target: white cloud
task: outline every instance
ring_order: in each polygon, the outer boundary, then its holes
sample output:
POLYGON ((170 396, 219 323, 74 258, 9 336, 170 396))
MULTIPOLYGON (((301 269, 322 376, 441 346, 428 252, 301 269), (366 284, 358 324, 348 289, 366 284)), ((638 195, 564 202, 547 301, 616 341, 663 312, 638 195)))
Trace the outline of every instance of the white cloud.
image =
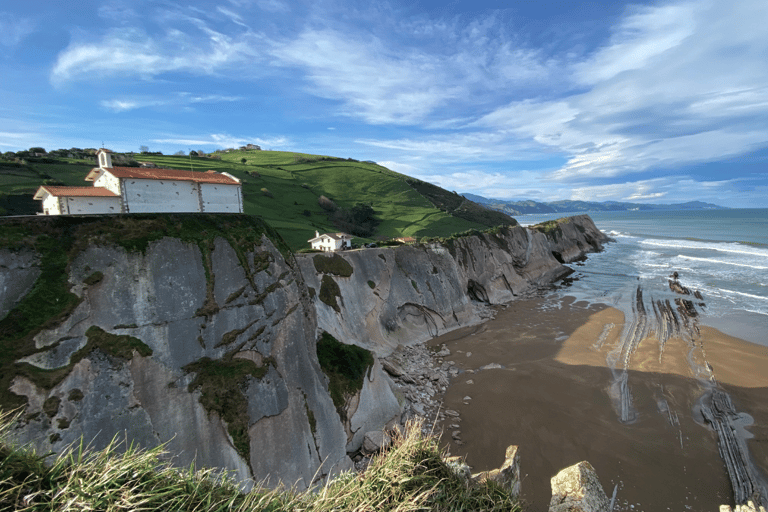
POLYGON ((387 160, 376 162, 380 165, 394 171, 414 177, 419 177, 420 173, 419 168, 413 165, 405 163, 395 161, 387 160))
POLYGON ((140 97, 104 100, 99 103, 103 108, 118 113, 133 110, 138 108, 176 106, 184 106, 192 104, 205 103, 233 102, 242 100, 244 98, 238 96, 216 95, 196 95, 186 92, 180 92, 168 97, 140 97))
POLYGON ((273 54, 284 65, 306 68, 307 78, 314 85, 308 92, 318 96, 341 100, 346 104, 345 111, 347 115, 358 116, 373 124, 403 124, 414 123, 423 118, 439 105, 458 94, 458 89, 447 84, 439 84, 436 75, 440 74, 438 63, 431 57, 424 55, 413 55, 407 58, 396 55, 379 39, 367 36, 361 39, 353 38, 331 30, 307 30, 294 40, 273 50, 273 54))
POLYGON ((285 2, 278 0, 257 0, 256 3, 258 7, 265 11, 275 13, 285 12, 289 12, 290 10, 289 6, 285 2))
POLYGON ((97 11, 99 17, 103 19, 120 23, 127 23, 138 20, 140 16, 129 3, 119 0, 112 0, 100 6, 97 11))
POLYGON ((432 136, 428 138, 380 139, 357 139, 356 143, 374 147, 398 151, 410 158, 422 158, 437 162, 489 161, 530 159, 535 160, 547 157, 538 150, 536 144, 522 140, 516 140, 501 132, 489 132, 475 131, 441 136, 432 136))
POLYGON ((183 23, 183 30, 166 25, 162 34, 150 34, 143 28, 125 28, 109 30, 101 39, 92 43, 93 37, 73 42, 59 54, 50 76, 54 83, 88 79, 93 80, 95 76, 139 76, 146 79, 168 72, 182 72, 199 75, 216 73, 246 62, 253 63, 259 58, 259 35, 246 30, 230 36, 214 29, 203 19, 166 11, 158 16, 168 18, 168 23, 183 23))
POLYGON ((620 23, 608 44, 585 61, 572 66, 572 76, 577 83, 590 85, 587 91, 553 100, 530 100, 513 102, 484 116, 474 126, 492 130, 504 130, 520 138, 532 140, 571 157, 566 165, 550 176, 556 180, 569 180, 614 176, 662 167, 668 168, 715 160, 768 146, 768 66, 755 64, 765 62, 764 55, 768 54, 768 32, 763 28, 768 16, 768 4, 761 0, 738 0, 727 5, 717 2, 678 3, 644 7, 632 12, 620 23))
POLYGON ((35 28, 35 24, 31 19, 18 17, 10 13, 0 11, 0 42, 3 46, 12 47, 17 45, 27 36, 33 32, 35 28))
POLYGON ((608 45, 602 48, 587 61, 574 66, 575 76, 581 83, 592 84, 604 82, 626 71, 643 69, 649 67, 654 59, 663 59, 664 53, 677 47, 687 38, 693 35, 695 30, 706 30, 707 27, 696 27, 696 13, 710 2, 706 0, 697 2, 638 7, 616 27, 608 45))
POLYGON ((182 136, 153 139, 151 142, 159 144, 174 144, 192 146, 214 146, 218 148, 225 148, 238 147, 250 143, 254 143, 264 148, 284 147, 289 144, 289 139, 282 136, 268 138, 235 136, 228 134, 210 134, 199 136, 182 136))

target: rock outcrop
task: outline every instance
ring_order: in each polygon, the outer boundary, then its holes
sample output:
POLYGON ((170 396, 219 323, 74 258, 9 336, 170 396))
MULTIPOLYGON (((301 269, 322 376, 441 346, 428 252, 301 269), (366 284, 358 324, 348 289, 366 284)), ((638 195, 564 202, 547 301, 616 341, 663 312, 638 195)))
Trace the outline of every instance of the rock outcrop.
POLYGON ((575 237, 571 246, 565 235, 556 237, 556 243, 545 233, 516 226, 430 244, 338 253, 332 257, 343 259, 346 264, 344 272, 334 272, 325 255, 298 255, 297 260, 308 285, 319 300, 315 300, 319 328, 328 332, 338 339, 368 349, 381 357, 389 355, 399 346, 416 344, 459 327, 476 324, 488 318, 490 314, 485 305, 508 302, 536 287, 547 285, 573 272, 554 257, 552 253, 567 254, 566 262, 589 251, 599 250, 608 238, 599 231, 588 216, 578 216, 563 225, 567 234, 575 237))
MULTIPOLYGON (((49 239, 0 250, 0 341, 3 345, 0 397, 4 408, 24 406, 14 434, 19 441, 32 443, 40 452, 58 452, 82 436, 95 450, 103 447, 118 433, 148 448, 165 442, 175 464, 215 467, 230 471, 246 483, 268 479, 302 487, 354 465, 348 455, 362 448, 366 435, 402 421, 446 387, 452 367, 449 360, 410 376, 420 351, 399 359, 397 355, 436 335, 490 318, 493 304, 504 303, 550 283, 572 272, 555 259, 548 234, 516 226, 424 245, 292 257, 273 231, 257 219, 244 216, 159 215, 106 218, 55 218, 2 221, 34 224, 30 233, 45 232, 49 239), (328 379, 318 359, 316 342, 324 331, 344 343, 367 349, 376 355, 357 392, 344 398, 343 407, 333 401, 328 379), (38 319, 35 301, 51 316, 38 319)), ((587 216, 571 221, 578 251, 598 248, 599 233, 587 216)), ((570 254, 567 239, 558 239, 557 252, 570 254)), ((369 435, 368 452, 376 444, 369 435)))
POLYGON ((610 503, 598 479, 596 472, 589 462, 583 461, 560 471, 560 472, 551 479, 552 497, 549 508, 549 512, 610 512, 610 503))
POLYGON ((314 308, 298 268, 282 254, 265 234, 250 244, 236 245, 221 236, 211 236, 210 246, 184 242, 177 238, 163 238, 149 243, 144 251, 130 251, 114 244, 88 243, 68 264, 68 281, 80 302, 60 323, 41 329, 31 341, 30 353, 16 361, 20 369, 11 382, 10 391, 27 403, 14 435, 20 442, 31 442, 42 453, 59 451, 82 436, 96 449, 104 447, 117 433, 126 432, 127 438, 149 448, 165 442, 176 464, 224 468, 245 482, 270 479, 304 487, 332 472, 353 467, 345 452, 347 437, 328 392, 327 380, 319 365, 315 351, 316 322, 314 308))
POLYGON ((537 231, 543 233, 547 236, 550 250, 555 258, 562 263, 567 263, 584 260, 588 253, 601 251, 604 243, 612 239, 598 230, 588 215, 579 215, 546 222, 531 228, 537 231))

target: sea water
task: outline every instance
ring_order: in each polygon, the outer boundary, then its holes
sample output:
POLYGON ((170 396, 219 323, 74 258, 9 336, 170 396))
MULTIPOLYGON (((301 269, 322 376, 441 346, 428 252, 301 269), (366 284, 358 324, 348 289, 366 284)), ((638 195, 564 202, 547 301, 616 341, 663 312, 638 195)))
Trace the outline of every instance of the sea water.
MULTIPOLYGON (((716 328, 727 334, 768 346, 768 209, 728 209, 724 210, 597 212, 588 213, 599 229, 617 241, 607 244, 605 252, 589 255, 587 262, 573 264, 575 281, 559 292, 584 300, 608 304, 623 309, 639 286, 647 293, 671 296, 668 283, 673 271, 678 273, 681 284, 703 294, 705 307, 701 308, 701 322, 716 328)), ((563 214, 518 216, 517 220, 524 226, 567 215, 563 214)))

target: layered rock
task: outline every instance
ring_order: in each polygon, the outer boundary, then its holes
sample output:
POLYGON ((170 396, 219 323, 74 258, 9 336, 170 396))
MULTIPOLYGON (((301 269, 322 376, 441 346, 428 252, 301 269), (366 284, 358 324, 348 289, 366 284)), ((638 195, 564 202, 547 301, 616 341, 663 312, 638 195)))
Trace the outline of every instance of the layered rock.
POLYGON ((117 433, 126 432, 127 438, 149 448, 165 442, 176 464, 223 468, 245 482, 269 479, 305 487, 335 470, 352 468, 346 453, 346 435, 327 390, 327 381, 318 363, 315 351, 316 316, 301 275, 283 256, 265 235, 258 245, 239 254, 225 238, 214 238, 210 253, 204 258, 199 246, 168 237, 149 244, 145 252, 131 252, 113 245, 90 244, 69 265, 70 290, 81 299, 78 306, 56 327, 41 330, 34 338, 35 352, 18 361, 32 368, 12 380, 11 391, 27 400, 26 410, 14 433, 19 441, 32 443, 42 453, 59 451, 82 437, 96 449, 104 447, 117 433), (60 372, 64 376, 50 387, 42 380, 33 378, 36 369, 60 372), (122 353, 108 343, 136 345, 139 349, 122 353))
MULTIPOLYGON (((46 256, 27 247, 0 250, 0 303, 6 316, 0 336, 17 329, 19 346, 9 364, 4 358, 4 401, 26 404, 14 434, 20 442, 31 442, 40 452, 59 451, 82 436, 95 450, 103 447, 118 433, 148 448, 165 442, 175 464, 225 468, 247 483, 266 479, 304 486, 353 465, 347 454, 360 450, 366 434, 402 420, 421 406, 419 400, 408 400, 404 394, 430 396, 444 391, 451 368, 448 362, 413 375, 398 374, 396 352, 458 327, 479 323, 493 314, 490 305, 509 301, 571 273, 554 257, 549 235, 517 226, 425 245, 346 252, 340 255, 305 255, 286 259, 272 236, 252 234, 267 229, 255 219, 232 215, 237 237, 225 232, 185 242, 181 236, 160 238, 133 249, 103 235, 122 222, 139 230, 166 232, 202 217, 160 216, 147 219, 34 219, 52 234, 67 231, 67 261, 58 263, 70 289, 57 292, 69 305, 29 332, 13 323, 25 315, 16 308, 39 282, 46 256), (324 330, 342 342, 368 349, 379 357, 367 371, 359 392, 347 397, 341 416, 332 400, 327 379, 318 362, 315 339, 324 330), (402 392, 389 375, 411 386, 402 392), (91 235, 79 237, 83 225, 91 235)), ((588 217, 572 222, 582 244, 597 239, 588 217)), ((568 248, 565 240, 557 241, 560 255, 568 248)))
POLYGON ((567 232, 575 237, 572 249, 568 244, 569 239, 559 236, 555 246, 546 233, 517 226, 500 228, 490 233, 485 233, 421 245, 345 252, 333 257, 344 259, 351 269, 343 273, 326 272, 325 255, 300 255, 297 260, 308 285, 321 300, 315 300, 319 328, 330 333, 338 339, 368 349, 380 356, 387 356, 400 345, 412 345, 457 328, 478 323, 488 318, 490 314, 484 305, 508 302, 534 288, 551 283, 573 272, 554 258, 553 253, 573 255, 601 248, 600 242, 607 240, 587 216, 578 216, 568 223, 567 232))

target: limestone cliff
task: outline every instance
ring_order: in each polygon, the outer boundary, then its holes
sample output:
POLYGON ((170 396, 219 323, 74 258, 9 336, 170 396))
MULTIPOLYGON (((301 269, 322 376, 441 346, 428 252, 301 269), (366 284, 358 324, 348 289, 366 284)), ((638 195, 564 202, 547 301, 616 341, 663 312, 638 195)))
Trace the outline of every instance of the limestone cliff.
MULTIPOLYGON (((480 322, 488 316, 488 304, 504 303, 538 286, 546 285, 571 272, 553 257, 553 243, 548 234, 516 226, 422 245, 292 257, 273 230, 257 219, 243 216, 150 215, 106 218, 4 219, 0 240, 0 315, 0 407, 23 407, 15 434, 20 441, 33 443, 42 452, 61 450, 82 436, 98 450, 118 434, 149 448, 165 442, 176 463, 223 468, 245 481, 270 479, 304 487, 336 471, 352 467, 347 453, 359 449, 364 435, 400 418, 405 400, 378 360, 368 367, 358 392, 346 397, 343 407, 333 403, 329 380, 319 365, 316 344, 322 331, 384 357, 401 345, 411 345, 455 328, 480 322)), ((578 251, 598 249, 601 235, 587 216, 569 221, 578 251), (598 245, 588 244, 587 232, 598 245)), ((571 255, 567 236, 559 237, 554 253, 571 255)))
MULTIPOLYGON (((100 449, 118 433, 147 447, 165 443, 178 464, 224 468, 245 481, 269 478, 303 486, 337 468, 346 469, 351 465, 345 451, 346 438, 314 350, 316 324, 315 313, 302 278, 291 259, 286 260, 257 220, 237 220, 238 228, 248 231, 239 241, 212 234, 206 243, 164 237, 148 242, 144 250, 130 250, 93 235, 93 223, 86 222, 70 231, 74 241, 66 271, 70 292, 77 296, 76 306, 63 318, 15 342, 28 345, 14 362, 3 369, 15 372, 9 385, 12 396, 23 397, 26 407, 15 434, 21 442, 32 442, 42 452, 59 451, 82 436, 100 449)), ((19 261, 8 270, 19 273, 23 262, 30 262, 31 250, 3 251, 4 261, 19 261)), ((3 289, 3 302, 19 302, 19 292, 12 286, 3 289)), ((137 229, 151 229, 151 221, 137 221, 137 229)), ((38 267, 45 255, 37 254, 38 267)), ((23 278, 17 282, 29 289, 23 278)))
POLYGON ((481 322, 485 315, 484 305, 505 303, 533 288, 551 283, 571 273, 555 256, 566 255, 565 262, 587 253, 599 251, 607 239, 594 225, 588 216, 573 217, 566 225, 567 235, 558 234, 557 240, 543 232, 518 226, 498 228, 488 232, 420 245, 343 252, 332 255, 298 255, 297 260, 311 292, 321 299, 315 301, 319 328, 348 343, 353 343, 372 351, 381 357, 389 355, 398 345, 415 344, 456 328, 481 322))

